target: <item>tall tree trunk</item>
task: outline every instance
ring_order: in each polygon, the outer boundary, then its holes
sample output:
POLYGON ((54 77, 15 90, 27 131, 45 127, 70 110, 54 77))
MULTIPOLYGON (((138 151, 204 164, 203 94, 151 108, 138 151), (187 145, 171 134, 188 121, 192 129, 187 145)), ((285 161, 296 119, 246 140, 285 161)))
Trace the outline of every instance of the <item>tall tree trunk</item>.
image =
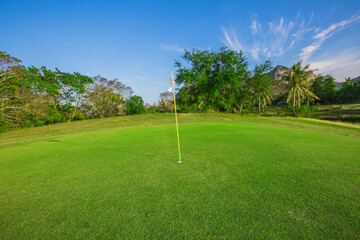
POLYGON ((76 99, 76 103, 74 109, 74 110, 70 115, 70 120, 69 118, 68 122, 71 122, 75 116, 77 112, 78 106, 80 101, 80 97, 79 95, 77 101, 76 99))
POLYGON ((258 106, 259 116, 261 114, 261 110, 260 97, 260 93, 258 96, 258 106))
POLYGON ((295 103, 296 105, 295 100, 295 91, 293 91, 293 115, 295 118, 295 105, 296 107, 295 103))
POLYGON ((56 110, 57 110, 56 105, 56 104, 55 100, 51 100, 50 98, 50 101, 53 105, 53 109, 56 110))
POLYGON ((198 106, 198 110, 201 111, 201 106, 203 103, 202 99, 200 103, 198 106))
POLYGON ((242 101, 240 108, 239 114, 241 115, 243 106, 243 102, 242 101))

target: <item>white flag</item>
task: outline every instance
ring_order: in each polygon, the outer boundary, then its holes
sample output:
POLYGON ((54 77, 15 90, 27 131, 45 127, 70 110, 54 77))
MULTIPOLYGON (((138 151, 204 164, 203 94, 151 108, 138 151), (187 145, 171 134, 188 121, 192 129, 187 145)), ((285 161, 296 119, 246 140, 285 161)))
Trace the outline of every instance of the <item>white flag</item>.
POLYGON ((169 85, 168 92, 172 92, 172 88, 174 87, 173 72, 173 70, 171 70, 171 74, 170 81, 169 85))

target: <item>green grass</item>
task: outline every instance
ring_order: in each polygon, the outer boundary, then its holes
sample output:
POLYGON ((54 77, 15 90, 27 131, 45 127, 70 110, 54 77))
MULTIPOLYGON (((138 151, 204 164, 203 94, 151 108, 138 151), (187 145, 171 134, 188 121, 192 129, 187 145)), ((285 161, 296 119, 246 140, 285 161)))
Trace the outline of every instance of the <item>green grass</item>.
MULTIPOLYGON (((312 118, 332 121, 345 122, 356 123, 360 124, 360 104, 335 104, 331 105, 310 106, 309 108, 303 105, 302 110, 297 112, 297 116, 300 117, 312 118)), ((263 116, 279 116, 277 117, 292 116, 291 107, 272 105, 270 105, 263 114, 263 116)))
POLYGON ((300 119, 280 118, 241 117, 231 114, 184 114, 179 117, 183 164, 177 164, 176 132, 172 113, 121 117, 101 120, 84 121, 16 131, 0 135, 0 239, 145 239, 243 239, 247 238, 284 239, 303 239, 358 238, 360 234, 360 128, 356 126, 300 119))
POLYGON ((320 119, 329 120, 341 121, 346 122, 355 122, 359 123, 360 121, 360 104, 344 104, 340 105, 324 105, 316 107, 316 117, 320 119))

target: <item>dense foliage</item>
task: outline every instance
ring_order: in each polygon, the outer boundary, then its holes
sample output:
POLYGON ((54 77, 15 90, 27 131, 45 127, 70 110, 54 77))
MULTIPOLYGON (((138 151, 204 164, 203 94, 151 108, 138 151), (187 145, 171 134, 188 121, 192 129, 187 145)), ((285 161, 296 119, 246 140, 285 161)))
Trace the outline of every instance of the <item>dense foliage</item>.
POLYGON ((174 104, 173 93, 168 92, 164 92, 159 95, 159 101, 156 109, 157 109, 158 112, 170 112, 174 111, 174 104))
POLYGON ((225 48, 221 48, 219 52, 207 50, 203 51, 194 49, 192 52, 186 50, 183 59, 191 66, 185 66, 178 61, 176 62, 177 72, 176 83, 183 86, 178 93, 180 105, 182 111, 203 111, 210 110, 231 112, 241 108, 238 100, 240 92, 242 91, 243 85, 249 74, 247 68, 248 63, 243 52, 239 52, 231 51, 225 48))
MULTIPOLYGON (((282 68, 286 70, 275 80, 272 76, 272 68, 270 60, 255 66, 253 70, 248 70, 248 63, 244 53, 229 50, 225 48, 222 48, 218 51, 205 50, 205 51, 194 49, 191 51, 186 51, 182 57, 182 61, 177 60, 175 63, 177 70, 176 83, 180 87, 176 96, 179 104, 179 110, 183 112, 199 112, 210 111, 233 112, 241 114, 244 108, 247 112, 257 112, 260 114, 264 112, 269 104, 285 103, 289 106, 286 109, 295 116, 297 112, 302 110, 301 104, 305 104, 309 109, 310 104, 321 103, 321 104, 348 103, 360 102, 360 84, 349 79, 343 84, 341 89, 336 89, 335 79, 331 76, 315 75, 308 65, 302 67, 302 61, 297 62, 290 68, 282 68)), ((161 95, 158 105, 158 111, 163 112, 170 111, 174 108, 168 107, 172 99, 161 95)))
POLYGON ((207 50, 203 51, 195 49, 191 52, 187 50, 182 58, 185 62, 185 66, 177 60, 175 64, 178 69, 177 72, 176 83, 181 87, 178 94, 180 110, 184 112, 193 111, 207 111, 211 110, 216 111, 242 113, 244 108, 249 111, 256 110, 260 114, 265 111, 267 105, 272 103, 273 99, 284 93, 286 89, 281 90, 280 84, 268 73, 272 70, 271 62, 267 61, 263 64, 256 65, 252 72, 248 68, 248 62, 243 52, 237 52, 229 50, 225 48, 221 48, 218 52, 207 50))
POLYGON ((268 75, 266 72, 271 70, 271 62, 268 61, 263 64, 259 65, 256 65, 253 71, 253 73, 251 77, 248 82, 248 86, 252 95, 248 96, 252 98, 254 103, 258 106, 258 113, 264 112, 267 105, 268 104, 272 101, 274 93, 272 86, 275 85, 275 79, 268 75))
POLYGON ((315 99, 320 100, 316 95, 309 90, 309 89, 313 83, 313 75, 309 65, 302 67, 302 62, 300 61, 293 65, 291 69, 289 69, 286 73, 281 76, 281 80, 285 82, 288 86, 287 100, 286 101, 287 103, 292 102, 292 112, 295 117, 296 105, 299 109, 302 102, 306 100, 308 104, 315 99))
MULTIPOLYGON (((238 113, 249 112, 263 114, 268 106, 272 104, 288 104, 284 108, 288 115, 295 115, 305 108, 307 112, 311 108, 310 104, 339 104, 360 102, 360 83, 349 79, 337 90, 335 79, 329 75, 314 75, 309 65, 303 66, 301 61, 294 64, 291 68, 281 67, 282 71, 281 75, 274 76, 270 60, 256 66, 250 71, 245 54, 241 51, 232 51, 226 48, 221 48, 217 51, 193 49, 191 52, 186 50, 181 60, 174 61, 177 72, 175 81, 178 87, 176 97, 178 104, 176 109, 180 112, 200 112, 213 111, 238 113)), ((94 118, 102 118, 130 114, 165 112, 174 112, 173 93, 165 92, 160 94, 158 103, 153 105, 145 104, 141 96, 132 96, 133 92, 131 88, 126 86, 116 79, 111 80, 98 76, 92 78, 76 72, 72 73, 63 72, 58 69, 52 70, 42 67, 24 67, 19 59, 0 51, 0 133, 6 130, 26 127, 39 126, 56 123, 94 118)))
POLYGON ((332 103, 334 101, 335 89, 336 85, 335 80, 331 75, 322 76, 324 75, 318 75, 314 80, 312 84, 311 89, 314 94, 319 97, 319 102, 326 104, 332 103))
POLYGON ((76 72, 72 73, 61 72, 59 69, 51 70, 45 67, 37 68, 33 66, 29 67, 22 66, 20 60, 4 52, 0 52, 0 97, 1 101, 0 112, 0 132, 10 129, 35 126, 40 126, 55 123, 92 118, 100 118, 120 115, 125 114, 126 105, 126 101, 132 93, 131 88, 126 86, 117 80, 108 80, 99 76, 92 78, 76 72))
POLYGON ((342 88, 335 93, 335 97, 334 102, 339 103, 349 103, 360 102, 360 82, 355 82, 347 78, 345 82, 345 83, 342 84, 342 88))
POLYGON ((131 114, 129 115, 136 114, 140 114, 145 113, 145 109, 144 102, 142 98, 142 97, 135 95, 129 98, 126 104, 127 110, 127 114, 131 114))

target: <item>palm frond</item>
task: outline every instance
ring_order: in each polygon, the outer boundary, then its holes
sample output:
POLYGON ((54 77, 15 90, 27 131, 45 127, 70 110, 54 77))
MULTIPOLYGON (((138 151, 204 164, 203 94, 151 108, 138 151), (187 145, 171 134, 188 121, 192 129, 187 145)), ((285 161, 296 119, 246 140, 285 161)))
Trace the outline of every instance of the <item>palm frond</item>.
POLYGON ((291 88, 288 95, 286 102, 288 103, 291 99, 293 95, 294 90, 295 89, 291 88))

